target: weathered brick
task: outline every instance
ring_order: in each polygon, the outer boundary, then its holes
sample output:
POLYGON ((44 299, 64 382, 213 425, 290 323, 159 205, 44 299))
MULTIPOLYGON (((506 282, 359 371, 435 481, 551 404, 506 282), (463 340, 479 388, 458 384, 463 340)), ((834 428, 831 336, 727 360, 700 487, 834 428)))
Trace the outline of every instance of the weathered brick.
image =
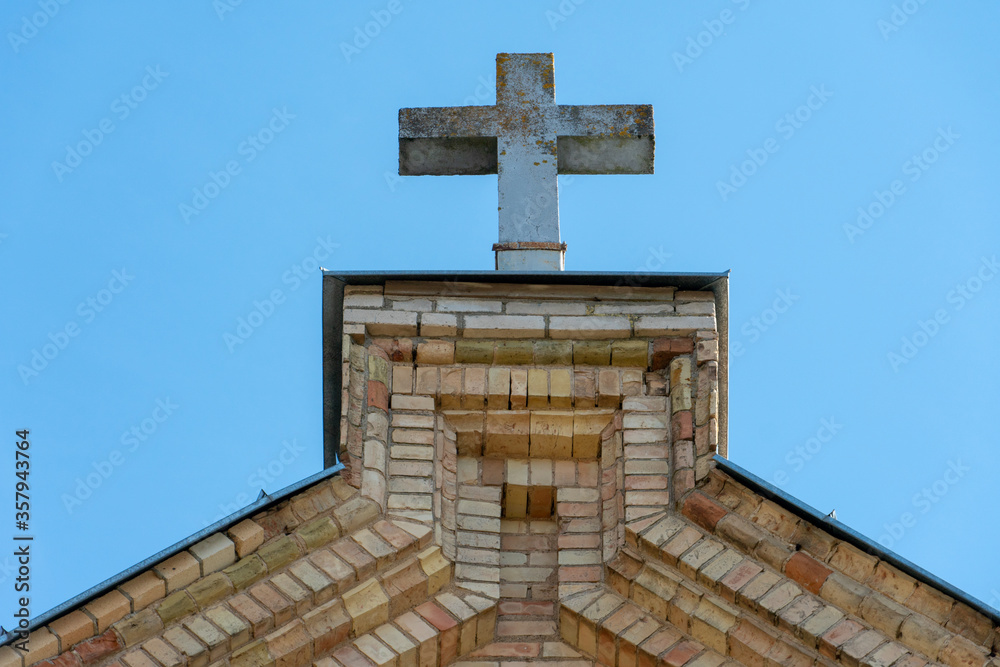
POLYGON ((351 616, 355 634, 362 634, 388 621, 389 599, 376 579, 371 579, 344 593, 343 600, 345 610, 351 616))
POLYGON ((241 590, 247 586, 257 581, 267 574, 267 568, 263 560, 255 553, 241 559, 241 560, 222 571, 229 578, 236 590, 241 590))
POLYGON ((163 622, 157 612, 151 609, 145 609, 113 625, 113 629, 118 632, 127 647, 135 646, 156 634, 163 628, 163 622))
MULTIPOLYGON (((124 648, 114 630, 108 630, 102 634, 79 644, 74 648, 83 665, 90 665, 101 661, 124 648)), ((39 659, 37 651, 48 651, 43 649, 41 644, 32 645, 32 640, 29 635, 29 651, 25 658, 25 663, 29 664, 39 659)))
POLYGON ((227 636, 230 650, 233 650, 247 643, 250 639, 251 626, 225 606, 219 606, 205 612, 205 616, 227 636))
POLYGON ((77 643, 96 634, 95 621, 79 609, 59 617, 48 624, 48 629, 59 638, 60 650, 64 652, 77 643))
POLYGON ((374 520, 378 517, 380 510, 379 505, 370 499, 361 497, 355 497, 334 509, 333 514, 342 530, 342 534, 348 534, 374 520))
POLYGON ((249 595, 243 594, 239 594, 230 599, 228 603, 232 608, 235 611, 248 621, 253 630, 253 636, 258 637, 271 630, 274 626, 274 617, 267 609, 256 602, 249 595))
MULTIPOLYGON (((143 649, 152 657, 164 667, 179 667, 185 664, 184 659, 180 653, 169 644, 161 638, 157 637, 150 640, 143 645, 143 649)), ((242 667, 249 667, 240 664, 234 660, 232 664, 242 667)))
POLYGON ((189 594, 193 597, 197 605, 203 609, 209 605, 230 595, 235 591, 228 577, 223 572, 216 572, 195 582, 186 589, 189 594))
POLYGON ((273 657, 275 667, 297 667, 309 663, 312 657, 312 638, 306 631, 304 624, 300 619, 286 626, 277 630, 265 638, 269 654, 273 657))
POLYGON ((695 492, 689 495, 682 508, 682 513, 696 523, 709 531, 714 531, 716 525, 727 513, 726 508, 715 501, 700 493, 695 492))
POLYGON ((540 340, 533 343, 534 361, 534 365, 545 366, 570 366, 573 362, 573 346, 571 342, 567 341, 540 340))
POLYGON ((164 597, 166 593, 166 582, 152 571, 147 571, 120 585, 119 589, 130 598, 133 612, 141 610, 153 602, 164 597))
POLYGON ((830 559, 829 564, 859 582, 864 582, 872 573, 879 559, 870 555, 845 542, 840 542, 836 547, 830 559))
POLYGON ((195 616, 184 623, 185 629, 193 635, 208 648, 208 660, 213 661, 222 658, 230 649, 228 636, 209 621, 206 617, 195 616))
POLYGON ((912 614, 901 623, 898 636, 906 645, 911 647, 933 660, 936 659, 941 648, 951 635, 936 623, 919 614, 912 614))
POLYGON ((168 625, 173 621, 187 615, 195 612, 198 608, 194 600, 186 590, 174 592, 166 597, 157 608, 157 612, 160 616, 164 625, 168 625))
POLYGON ((793 554, 785 564, 785 574, 811 592, 818 594, 825 580, 833 571, 813 558, 800 551, 793 554))
POLYGON ((208 653, 205 647, 187 631, 180 627, 173 627, 166 630, 163 635, 163 639, 169 643, 172 647, 186 658, 185 662, 193 667, 205 667, 209 661, 208 653))
POLYGON ((263 544, 265 535, 263 528, 255 522, 249 519, 244 520, 228 529, 227 533, 234 543, 234 547, 238 558, 242 558, 253 552, 263 544))
POLYGON ((198 562, 190 553, 183 551, 164 561, 154 567, 155 572, 165 580, 168 593, 184 587, 196 580, 200 575, 200 566, 198 562))
POLYGON ((234 652, 230 659, 230 667, 274 667, 275 663, 268 650, 265 640, 262 638, 242 647, 234 652))
POLYGON ((200 563, 202 576, 221 570, 236 562, 236 551, 234 542, 221 533, 216 533, 192 546, 189 551, 200 563))
POLYGON ((274 626, 279 627, 291 620, 296 613, 295 605, 268 582, 261 582, 248 589, 249 595, 267 610, 274 617, 274 626))

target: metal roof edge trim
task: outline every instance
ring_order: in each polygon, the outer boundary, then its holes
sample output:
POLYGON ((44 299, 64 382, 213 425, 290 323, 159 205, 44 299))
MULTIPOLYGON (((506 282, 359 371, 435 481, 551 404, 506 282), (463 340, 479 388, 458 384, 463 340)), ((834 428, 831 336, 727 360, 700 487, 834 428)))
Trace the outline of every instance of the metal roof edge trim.
MULTIPOLYGON (((333 477, 341 471, 343 467, 335 467, 322 470, 306 478, 277 491, 272 495, 265 495, 247 506, 151 556, 96 585, 65 602, 32 619, 26 631, 31 632, 68 613, 81 607, 126 581, 199 542, 214 533, 224 529, 262 510, 267 509, 312 485, 333 477)), ((0 646, 7 645, 20 636, 20 632, 6 630, 0 637, 0 646)))
MULTIPOLYGON (((536 282, 556 284, 580 284, 586 282, 601 284, 613 284, 612 280, 644 278, 643 282, 651 282, 657 286, 669 286, 670 281, 680 281, 692 289, 703 290, 719 279, 728 279, 730 271, 701 273, 620 272, 553 271, 549 272, 496 271, 387 271, 340 271, 324 269, 324 277, 336 278, 346 284, 378 284, 387 280, 409 280, 416 281, 439 280, 451 278, 467 282, 522 283, 536 282)), ((630 285, 638 288, 644 285, 630 285)))
POLYGON ((921 582, 929 585, 965 604, 990 619, 994 626, 1000 625, 1000 611, 992 607, 933 574, 835 519, 830 518, 809 505, 725 458, 715 455, 714 460, 718 466, 741 483, 751 488, 763 496, 800 517, 820 527, 835 537, 850 543, 868 554, 885 561, 921 582))

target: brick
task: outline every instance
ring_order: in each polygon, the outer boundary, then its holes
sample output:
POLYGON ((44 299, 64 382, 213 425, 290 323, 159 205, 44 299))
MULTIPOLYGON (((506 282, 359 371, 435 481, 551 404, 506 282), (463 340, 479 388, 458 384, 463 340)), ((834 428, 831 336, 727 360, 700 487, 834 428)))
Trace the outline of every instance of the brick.
POLYGON ((375 634, 388 648, 398 655, 398 663, 399 667, 416 667, 418 660, 418 647, 416 643, 401 632, 393 625, 386 624, 376 629, 375 634))
POLYGON ((541 316, 513 315, 466 315, 465 320, 464 336, 470 338, 541 338, 545 336, 545 318, 541 316))
POLYGON ((166 582, 152 571, 147 571, 120 585, 119 589, 131 600, 132 611, 139 611, 155 601, 163 598, 166 593, 166 582))
POLYGON ((487 383, 488 387, 487 392, 488 394, 487 403, 490 410, 505 409, 509 406, 510 394, 510 369, 491 367, 488 371, 487 383))
POLYGON ((519 457, 527 457, 529 452, 530 417, 528 412, 491 412, 487 413, 486 422, 485 455, 490 456, 519 457))
POLYGON ((860 663, 862 658, 868 654, 885 641, 884 636, 873 630, 868 630, 860 633, 844 643, 840 650, 840 659, 842 664, 846 664, 850 667, 857 667, 860 663))
POLYGON ((341 600, 336 600, 327 603, 309 612, 302 617, 305 628, 313 642, 313 647, 315 655, 321 655, 328 652, 346 639, 349 635, 351 628, 351 619, 346 613, 341 600))
POLYGON ((492 364, 494 360, 494 341, 460 340, 455 342, 455 362, 459 364, 492 364))
POLYGON ((334 665, 342 665, 345 667, 373 667, 373 663, 363 654, 354 647, 350 645, 345 645, 333 652, 332 657, 335 658, 334 665))
POLYGON ((696 523, 709 531, 714 531, 717 523, 727 514, 726 508, 715 501, 700 493, 691 493, 683 504, 682 513, 696 523))
POLYGON ((235 591, 228 577, 224 574, 220 572, 216 572, 197 581, 186 589, 199 607, 203 609, 209 605, 230 595, 235 591))
POLYGON ((646 340, 618 340, 612 342, 611 349, 611 363, 613 366, 626 367, 639 367, 644 369, 648 366, 649 344, 646 340))
POLYGON ((328 516, 315 518, 296 529, 296 533, 303 541, 308 549, 314 549, 324 545, 336 539, 340 536, 339 526, 328 516))
POLYGON ((579 459, 596 458, 600 451, 601 433, 611 420, 612 414, 588 414, 576 412, 574 416, 573 429, 573 457, 579 459))
POLYGON ((264 545, 258 550, 257 554, 264 562, 270 572, 275 571, 299 558, 302 554, 298 544, 289 536, 282 536, 264 545))
POLYGON ((437 643, 438 631, 415 613, 410 611, 395 619, 395 624, 418 643, 418 667, 433 667, 438 664, 437 655, 437 643))
POLYGON ((151 658, 151 657, 139 648, 120 657, 120 663, 129 667, 159 667, 158 663, 151 658))
POLYGON ((803 637, 808 641, 811 647, 816 647, 820 637, 838 623, 844 618, 844 614, 834 606, 826 606, 809 618, 799 626, 799 631, 803 637))
POLYGON ((335 508, 333 514, 341 528, 343 534, 348 534, 374 520, 378 517, 380 510, 378 503, 366 498, 356 497, 335 508))
POLYGON ((716 534, 739 547, 744 553, 752 553, 758 544, 764 537, 764 533, 745 518, 734 513, 730 512, 716 523, 715 530, 716 534))
POLYGON ((198 608, 194 600, 187 591, 176 591, 165 598, 158 607, 156 611, 160 616, 165 626, 174 620, 195 612, 198 608))
POLYGON ((154 567, 154 571, 165 580, 168 593, 184 587, 196 580, 200 575, 200 567, 198 561, 189 553, 185 551, 179 553, 154 567))
POLYGON ((113 625, 114 630, 121 636, 126 647, 133 647, 159 632, 163 627, 163 623, 159 615, 153 609, 145 609, 113 625))
POLYGON ((620 374, 617 370, 607 369, 602 369, 598 371, 597 392, 597 403, 598 407, 619 407, 621 400, 620 374))
POLYGON ((554 315, 549 318, 549 337, 556 339, 575 339, 598 340, 617 338, 628 338, 631 334, 631 325, 627 317, 603 316, 558 316, 554 315))
POLYGON ((498 365, 510 366, 515 365, 528 365, 532 364, 533 354, 533 344, 529 341, 500 341, 496 343, 494 363, 498 365))
POLYGON ((219 606, 205 612, 205 616, 220 629, 228 638, 230 649, 235 649, 247 643, 250 639, 251 626, 246 622, 227 608, 223 606, 219 606))
POLYGON ((823 584, 832 572, 832 570, 813 558, 800 551, 793 554, 785 565, 785 574, 814 594, 818 594, 823 584))
POLYGON ((384 588, 389 600, 389 614, 393 617, 397 616, 421 601, 428 595, 428 578, 421 568, 418 561, 412 560, 386 572, 382 578, 384 588))
POLYGON ((711 316, 681 315, 660 315, 658 316, 640 316, 637 320, 634 328, 636 337, 675 336, 686 336, 700 330, 715 331, 715 318, 711 316))
POLYGON ((454 363, 455 357, 455 350, 454 343, 438 340, 422 342, 417 345, 416 356, 416 364, 446 365, 454 363))
POLYGON ((902 622, 907 616, 911 615, 912 611, 908 609, 879 593, 872 593, 863 600, 859 609, 861 617, 875 628, 892 638, 896 637, 902 622))
POLYGON ((454 315, 438 313, 423 313, 420 317, 420 335, 426 337, 455 336, 458 330, 457 323, 457 317, 454 315))
POLYGON ((184 629, 179 627, 173 627, 164 632, 163 637, 175 650, 186 657, 186 663, 195 667, 203 667, 207 665, 209 661, 209 657, 205 647, 188 632, 184 629))
MULTIPOLYGON (((165 667, 179 667, 186 664, 180 653, 161 638, 155 638, 143 644, 143 648, 148 654, 165 667)), ((234 654, 231 664, 237 667, 249 667, 247 663, 241 663, 234 654)))
POLYGON ((923 616, 915 614, 905 619, 900 626, 898 636, 906 645, 912 647, 931 659, 936 659, 942 647, 950 635, 945 629, 941 628, 938 624, 923 616))
POLYGON ((257 581, 267 574, 267 567, 257 554, 255 553, 243 558, 235 564, 228 567, 223 572, 231 581, 236 590, 241 590, 247 586, 257 581))
POLYGON ((396 362, 408 362, 412 361, 412 340, 408 338, 375 338, 372 341, 378 348, 385 352, 389 361, 396 362))
POLYGON ((570 458, 572 454, 574 431, 574 417, 572 412, 549 411, 531 412, 529 428, 530 432, 529 444, 530 456, 548 459, 565 458, 570 458))
POLYGON ((274 617, 268 610, 256 602, 246 594, 241 594, 233 597, 228 602, 232 609, 248 621, 253 631, 253 635, 257 637, 271 630, 274 626, 274 617))
POLYGON ((919 583, 905 603, 910 608, 922 614, 943 625, 947 621, 955 603, 953 599, 927 584, 919 583))
POLYGON ((249 519, 245 519, 231 528, 226 532, 233 542, 237 557, 242 558, 253 552, 263 544, 265 535, 263 529, 260 525, 249 519))
MULTIPOLYGON (((26 666, 59 655, 59 647, 58 638, 46 628, 42 627, 30 633, 27 639, 27 652, 19 652, 23 659, 26 666)), ((78 653, 82 659, 94 662, 93 656, 95 652, 93 643, 100 638, 94 638, 80 644, 78 653)))
POLYGON ((862 600, 869 594, 870 589, 835 571, 827 578, 820 591, 820 595, 829 602, 837 606, 848 613, 857 614, 862 600))
MULTIPOLYGON (((435 409, 434 398, 431 396, 416 396, 396 395, 394 394, 391 401, 391 408, 394 410, 407 410, 430 411, 435 409)), ((437 369, 430 369, 436 371, 437 369)))
MULTIPOLYGON (((229 636, 221 631, 204 617, 195 616, 183 624, 186 630, 208 647, 207 657, 209 661, 219 660, 229 651, 229 636)), ((235 615, 230 614, 234 620, 235 615)))
POLYGON ((951 615, 945 627, 953 632, 957 633, 979 644, 987 644, 989 636, 993 627, 989 619, 962 602, 958 602, 953 608, 951 615))
POLYGON ((527 404, 527 382, 528 375, 526 370, 522 369, 511 369, 510 374, 510 408, 515 410, 525 408, 527 404))
MULTIPOLYGON (((78 644, 74 649, 84 666, 90 665, 101 661, 124 648, 114 630, 108 630, 102 634, 78 644)), ((43 629, 32 633, 29 637, 29 651, 24 658, 26 665, 48 656, 42 654, 50 651, 47 645, 33 638, 44 631, 49 636, 54 640, 56 638, 43 629)))
POLYGON ((295 605, 268 582, 262 582, 248 589, 248 593, 273 616, 275 627, 279 627, 290 621, 296 614, 295 605))
POLYGON ((986 655, 989 651, 962 636, 955 635, 950 638, 941 649, 938 658, 940 662, 951 667, 984 667, 989 659, 986 655))
POLYGON ((566 341, 542 340, 533 342, 534 361, 533 364, 541 366, 568 366, 573 364, 573 346, 571 342, 566 341))
POLYGON ((829 561, 830 565, 857 581, 864 582, 872 573, 878 561, 876 557, 867 554, 849 544, 841 542, 836 547, 829 561))
POLYGON ((271 585, 292 602, 296 615, 300 615, 312 607, 312 593, 296 581, 287 573, 283 572, 273 577, 270 581, 271 585))
POLYGON ((60 650, 64 652, 76 644, 96 634, 95 621, 79 609, 59 617, 48 624, 48 629, 59 638, 60 650))
POLYGON ((367 392, 367 406, 376 408, 387 411, 389 402, 388 395, 388 388, 386 384, 382 382, 373 381, 369 381, 367 392))
POLYGON ((377 581, 372 579, 346 592, 343 597, 343 601, 345 609, 352 619, 355 634, 362 634, 388 621, 389 599, 377 581))
POLYGON ((397 657, 395 653, 373 635, 368 634, 360 637, 354 643, 355 648, 368 658, 376 667, 397 667, 397 657))
POLYGON ((845 618, 821 636, 819 643, 820 645, 820 652, 831 659, 836 657, 839 647, 863 631, 865 627, 850 618, 845 618))
POLYGON ((573 346, 573 364, 577 366, 606 366, 610 365, 611 353, 611 341, 574 341, 573 346))

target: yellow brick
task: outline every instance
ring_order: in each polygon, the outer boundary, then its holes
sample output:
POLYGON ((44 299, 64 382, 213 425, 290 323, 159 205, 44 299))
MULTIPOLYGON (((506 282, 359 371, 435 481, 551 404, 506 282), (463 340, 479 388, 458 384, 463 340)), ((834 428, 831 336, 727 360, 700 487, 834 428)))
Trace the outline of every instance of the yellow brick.
POLYGON ((154 569, 166 582, 168 593, 184 587, 196 580, 200 575, 200 566, 197 560, 189 552, 183 551, 157 565, 154 569))
POLYGON ((530 418, 528 412, 498 412, 487 412, 486 422, 485 455, 490 456, 519 457, 527 457, 529 450, 530 418))
POLYGON ((438 394, 439 369, 435 367, 418 367, 416 370, 416 377, 415 394, 421 395, 434 396, 438 394))
POLYGON ((621 401, 621 392, 619 371, 611 369, 604 369, 599 371, 598 376, 598 399, 597 403, 598 407, 617 407, 621 401))
POLYGON ((265 535, 263 528, 255 522, 249 519, 245 519, 228 530, 228 534, 235 544, 236 553, 238 558, 242 558, 248 554, 253 552, 263 544, 265 535))
POLYGON ((448 584, 451 579, 451 564, 442 554, 440 547, 436 546, 432 546, 417 555, 422 569, 428 578, 428 594, 432 595, 448 584))
POLYGON ((483 409, 486 398, 486 369, 478 367, 470 367, 465 369, 464 378, 464 385, 461 402, 462 408, 472 410, 479 410, 483 409))
POLYGON ((395 364, 392 370, 392 386, 391 388, 393 393, 407 394, 411 394, 413 390, 413 382, 414 370, 412 366, 408 365, 395 364))
POLYGON ((416 362, 420 364, 445 365, 454 363, 455 351, 454 343, 450 342, 437 340, 438 341, 428 341, 417 345, 416 362))
POLYGON ((528 370, 528 388, 527 407, 530 409, 542 409, 548 407, 548 373, 543 369, 532 368, 528 370))
POLYGON ((571 370, 567 369, 552 369, 549 374, 550 390, 550 405, 554 408, 568 408, 572 407, 572 391, 573 379, 571 370))
POLYGON ((573 458, 597 458, 600 446, 600 433, 610 422, 612 417, 611 413, 603 414, 599 413, 593 414, 585 414, 577 413, 574 417, 573 452, 573 458))
POLYGON ((344 608, 351 617, 355 634, 362 634, 388 621, 389 600, 376 579, 372 578, 360 585, 346 592, 343 596, 344 608))
POLYGON ((527 404, 528 374, 526 370, 520 369, 512 369, 510 372, 510 405, 511 409, 521 409, 525 408, 527 404))
POLYGON ((440 374, 440 407, 444 409, 457 409, 461 407, 462 382, 463 368, 442 368, 440 374))
POLYGON ((504 487, 504 498, 503 505, 505 519, 524 519, 527 515, 527 487, 525 486, 507 483, 504 487))
POLYGON ((98 623, 97 633, 101 634, 113 624, 130 613, 130 602, 124 594, 116 590, 106 594, 86 605, 85 609, 98 623))
POLYGON ((574 418, 572 412, 543 411, 545 412, 532 412, 530 422, 530 456, 534 458, 560 459, 571 458, 572 452, 574 429, 574 418))
POLYGON ((60 638, 60 649, 64 652, 76 644, 95 635, 96 633, 94 620, 81 611, 77 610, 62 616, 50 623, 48 628, 60 638))
POLYGON ((42 628, 29 634, 27 641, 28 652, 23 656, 25 665, 31 665, 36 662, 56 656, 59 652, 58 641, 57 637, 46 628, 42 628))
POLYGON ((491 367, 488 372, 488 409, 498 409, 506 410, 509 406, 510 398, 510 370, 505 368, 499 368, 491 367))

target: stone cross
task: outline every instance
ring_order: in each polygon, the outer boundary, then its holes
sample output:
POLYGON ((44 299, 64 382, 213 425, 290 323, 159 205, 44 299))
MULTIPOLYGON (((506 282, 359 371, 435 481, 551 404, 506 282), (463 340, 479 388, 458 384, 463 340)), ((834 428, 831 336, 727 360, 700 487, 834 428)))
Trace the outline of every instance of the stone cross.
POLYGON ((555 100, 553 54, 497 54, 496 106, 408 108, 399 111, 399 175, 471 175, 498 174, 499 212, 499 243, 494 245, 497 270, 547 271, 564 269, 565 244, 560 241, 557 174, 653 174, 654 136, 652 105, 556 105, 555 100))

